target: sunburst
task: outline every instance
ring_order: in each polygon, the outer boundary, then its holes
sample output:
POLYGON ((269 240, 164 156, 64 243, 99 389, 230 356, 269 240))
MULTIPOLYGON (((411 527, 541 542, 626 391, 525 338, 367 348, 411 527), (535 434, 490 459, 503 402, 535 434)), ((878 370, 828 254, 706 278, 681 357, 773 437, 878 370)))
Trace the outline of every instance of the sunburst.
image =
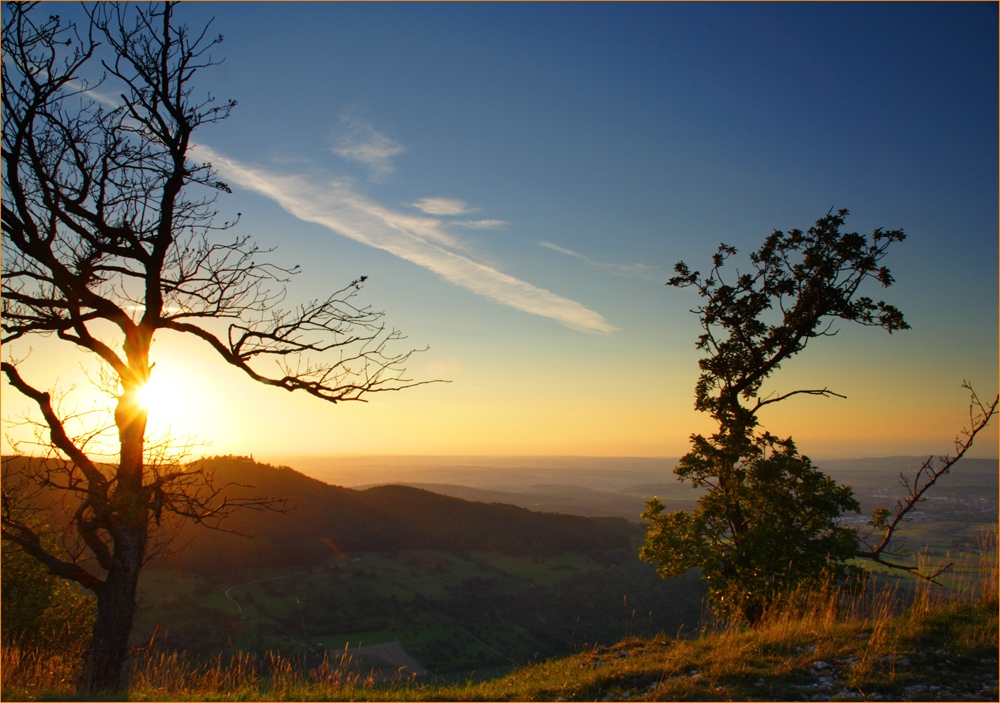
POLYGON ((149 380, 139 391, 138 401, 147 410, 150 422, 170 424, 180 418, 184 412, 187 401, 184 391, 184 382, 166 370, 154 369, 151 374, 149 380))

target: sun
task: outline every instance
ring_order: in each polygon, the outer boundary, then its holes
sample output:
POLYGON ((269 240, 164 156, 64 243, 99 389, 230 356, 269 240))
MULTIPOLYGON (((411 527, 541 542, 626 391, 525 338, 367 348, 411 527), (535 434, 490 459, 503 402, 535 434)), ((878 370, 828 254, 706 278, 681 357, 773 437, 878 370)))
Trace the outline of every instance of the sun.
POLYGON ((158 342, 157 357, 151 367, 148 381, 137 392, 136 402, 145 410, 149 437, 192 446, 214 445, 216 441, 224 443, 227 449, 243 449, 249 440, 241 427, 233 423, 230 403, 234 400, 230 384, 235 378, 242 382, 242 374, 234 370, 229 372, 225 363, 214 367, 214 353, 192 342, 168 336, 158 342))
POLYGON ((183 413, 186 402, 184 391, 184 384, 170 374, 162 372, 158 373, 159 369, 154 369, 148 382, 139 389, 138 401, 147 412, 151 422, 158 423, 170 423, 180 418, 183 413))

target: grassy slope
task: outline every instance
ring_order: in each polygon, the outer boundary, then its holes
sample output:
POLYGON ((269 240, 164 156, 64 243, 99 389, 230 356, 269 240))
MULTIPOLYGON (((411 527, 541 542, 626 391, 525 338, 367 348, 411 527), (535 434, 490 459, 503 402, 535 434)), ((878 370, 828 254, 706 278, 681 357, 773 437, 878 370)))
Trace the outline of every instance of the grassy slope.
POLYGON ((435 700, 886 700, 997 700, 997 611, 994 603, 952 604, 914 610, 892 619, 831 622, 825 616, 788 620, 754 631, 721 631, 689 640, 649 639, 626 640, 614 646, 525 669, 502 679, 472 686, 422 690, 417 696, 435 700))
POLYGON ((161 649, 183 649, 192 658, 279 649, 288 657, 308 651, 314 659, 322 651, 398 640, 424 668, 455 681, 476 673, 580 651, 597 642, 608 645, 627 635, 675 632, 685 621, 687 630, 696 626, 704 587, 694 576, 664 584, 649 565, 636 560, 637 543, 627 549, 589 554, 567 553, 543 559, 484 552, 462 554, 423 550, 390 554, 364 553, 326 569, 288 574, 288 570, 262 570, 216 585, 177 570, 150 570, 143 578, 141 614, 134 629, 136 642, 146 642, 156 625, 162 626, 156 637, 161 649), (239 620, 235 605, 221 594, 234 583, 246 584, 227 589, 254 623, 239 620))

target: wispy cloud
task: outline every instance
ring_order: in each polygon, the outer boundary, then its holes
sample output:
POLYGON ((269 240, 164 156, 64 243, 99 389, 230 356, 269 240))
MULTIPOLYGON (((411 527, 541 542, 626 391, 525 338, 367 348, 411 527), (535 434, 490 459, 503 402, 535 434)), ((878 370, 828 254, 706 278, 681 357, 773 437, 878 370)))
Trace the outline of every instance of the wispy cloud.
POLYGON ((603 316, 576 302, 516 278, 450 249, 461 244, 444 230, 439 220, 395 211, 374 202, 360 194, 349 179, 332 178, 324 182, 312 176, 273 173, 229 158, 205 146, 198 146, 196 156, 213 164, 223 178, 232 184, 256 191, 272 199, 297 218, 319 224, 338 234, 390 253, 432 271, 443 279, 496 302, 522 311, 552 319, 570 328, 590 332, 609 333, 616 330, 603 316))
POLYGON ((574 251, 547 241, 538 242, 539 246, 573 257, 578 258, 585 261, 590 262, 584 255, 574 251))
POLYGON ((633 264, 623 264, 595 261, 578 252, 547 241, 539 241, 538 245, 568 256, 576 258, 581 260, 591 267, 606 271, 618 275, 628 277, 635 277, 659 282, 665 280, 665 274, 657 267, 639 263, 633 264))
POLYGON ((74 91, 86 96, 94 101, 112 109, 117 109, 123 104, 119 96, 115 96, 98 90, 89 83, 81 80, 71 80, 66 83, 66 88, 71 91, 74 91))
POLYGON ((471 208, 462 200, 453 198, 437 197, 428 197, 408 204, 430 215, 449 216, 467 214, 476 210, 476 208, 471 208))
POLYGON ((405 151, 405 147, 382 133, 369 123, 349 110, 340 116, 342 128, 335 136, 332 151, 342 157, 365 165, 369 170, 370 178, 375 181, 383 181, 396 170, 390 158, 405 151))
MULTIPOLYGON (((429 197, 407 204, 427 214, 444 217, 452 217, 475 212, 479 209, 470 206, 460 199, 440 197, 429 197)), ((498 219, 463 219, 461 220, 449 220, 447 224, 464 228, 481 230, 502 227, 508 225, 506 221, 498 219)))
POLYGON ((481 220, 455 220, 450 222, 450 224, 470 229, 477 229, 477 230, 498 228, 506 226, 508 222, 497 219, 483 219, 481 220))

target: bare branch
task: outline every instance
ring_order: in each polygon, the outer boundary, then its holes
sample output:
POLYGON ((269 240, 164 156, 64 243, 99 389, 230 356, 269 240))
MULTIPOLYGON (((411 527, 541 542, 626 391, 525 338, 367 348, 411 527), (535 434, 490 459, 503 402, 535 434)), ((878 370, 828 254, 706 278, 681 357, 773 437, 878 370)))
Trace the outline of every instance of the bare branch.
POLYGON ((909 553, 901 546, 894 543, 897 529, 909 519, 910 514, 925 498, 927 491, 959 461, 972 446, 977 435, 986 427, 997 412, 1000 394, 988 406, 982 402, 968 382, 963 382, 962 386, 968 390, 970 395, 969 410, 969 424, 956 438, 954 455, 927 458, 912 477, 900 474, 900 484, 906 491, 906 497, 898 499, 892 512, 883 508, 876 511, 869 523, 869 531, 859 536, 864 550, 857 555, 894 569, 906 571, 926 580, 932 581, 950 568, 951 564, 937 568, 929 575, 921 573, 919 567, 886 560, 886 556, 906 557, 909 553), (876 540, 873 530, 880 530, 883 534, 876 540))
MULTIPOLYGON (((91 590, 96 590, 100 583, 99 579, 75 561, 62 558, 43 546, 42 535, 46 524, 39 507, 29 504, 38 497, 37 489, 33 489, 28 471, 14 469, 15 458, 6 457, 3 463, 2 502, 0 506, 0 537, 20 546, 25 552, 44 564, 51 574, 74 581, 91 590)), ((22 463, 27 464, 30 460, 21 459, 22 463)))
POLYGON ((13 387, 37 403, 50 430, 53 445, 70 457, 74 464, 80 467, 90 481, 97 486, 104 486, 106 482, 103 476, 90 459, 67 435, 61 419, 57 416, 52 406, 50 393, 39 391, 26 383, 21 377, 14 365, 9 362, 0 362, 0 367, 13 387))
POLYGON ((163 328, 193 335, 203 340, 228 363, 240 369, 255 381, 291 391, 299 390, 330 402, 365 400, 363 396, 370 393, 401 390, 439 381, 413 381, 404 377, 404 366, 413 351, 396 354, 388 353, 388 344, 405 339, 397 330, 386 330, 380 321, 381 315, 366 308, 356 308, 350 302, 361 285, 362 278, 323 301, 313 301, 292 312, 272 310, 268 318, 231 326, 227 342, 200 326, 177 319, 186 315, 180 314, 162 323, 163 328), (267 358, 277 358, 279 374, 272 375, 254 366, 253 362, 267 358), (310 361, 303 356, 308 353, 320 355, 337 351, 334 361, 310 361))
POLYGON ((847 396, 834 392, 826 388, 821 389, 805 389, 797 390, 778 395, 773 395, 758 400, 753 409, 754 412, 761 407, 765 405, 782 401, 794 395, 803 394, 827 397, 837 397, 845 400, 847 396))

